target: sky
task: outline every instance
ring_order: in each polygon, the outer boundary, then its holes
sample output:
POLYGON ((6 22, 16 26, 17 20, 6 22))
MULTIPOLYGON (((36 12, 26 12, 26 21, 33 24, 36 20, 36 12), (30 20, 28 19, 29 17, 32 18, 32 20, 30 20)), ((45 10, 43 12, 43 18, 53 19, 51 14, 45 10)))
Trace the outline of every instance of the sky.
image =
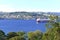
POLYGON ((0 11, 7 12, 22 11, 26 11, 33 12, 31 11, 35 12, 39 11, 48 12, 60 12, 60 0, 0 0, 0 11))

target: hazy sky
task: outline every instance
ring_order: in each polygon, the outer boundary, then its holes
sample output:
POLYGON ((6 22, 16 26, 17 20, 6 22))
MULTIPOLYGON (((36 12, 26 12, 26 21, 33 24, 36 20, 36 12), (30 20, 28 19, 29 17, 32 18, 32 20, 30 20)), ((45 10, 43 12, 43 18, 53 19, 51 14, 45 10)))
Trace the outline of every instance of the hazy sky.
POLYGON ((44 11, 48 12, 49 11, 54 12, 52 11, 56 12, 60 12, 60 0, 0 0, 0 11, 8 12, 13 11, 44 11))

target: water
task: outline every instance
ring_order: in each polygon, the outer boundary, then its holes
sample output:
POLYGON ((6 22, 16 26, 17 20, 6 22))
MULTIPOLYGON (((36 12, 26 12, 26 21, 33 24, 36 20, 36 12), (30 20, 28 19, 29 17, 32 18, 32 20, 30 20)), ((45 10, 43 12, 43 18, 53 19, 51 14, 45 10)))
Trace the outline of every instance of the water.
POLYGON ((12 32, 24 31, 27 32, 38 30, 42 30, 40 31, 45 32, 46 28, 45 26, 46 22, 41 22, 38 24, 37 25, 36 20, 0 20, 0 29, 4 31, 5 33, 12 32))

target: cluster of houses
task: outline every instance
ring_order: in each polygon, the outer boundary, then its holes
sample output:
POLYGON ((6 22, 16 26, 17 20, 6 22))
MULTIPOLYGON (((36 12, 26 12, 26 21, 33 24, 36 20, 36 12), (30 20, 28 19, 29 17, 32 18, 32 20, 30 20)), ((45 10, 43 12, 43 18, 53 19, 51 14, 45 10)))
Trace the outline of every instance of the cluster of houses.
POLYGON ((32 19, 32 16, 31 16, 27 15, 29 16, 23 15, 0 15, 0 19, 32 19))

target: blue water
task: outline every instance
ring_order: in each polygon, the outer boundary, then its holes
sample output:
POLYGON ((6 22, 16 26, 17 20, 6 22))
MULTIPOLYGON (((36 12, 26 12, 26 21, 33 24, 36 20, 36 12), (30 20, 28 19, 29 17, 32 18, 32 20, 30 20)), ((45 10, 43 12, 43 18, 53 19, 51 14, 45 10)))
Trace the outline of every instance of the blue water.
POLYGON ((36 20, 0 20, 0 30, 3 30, 5 33, 12 32, 24 31, 27 32, 31 31, 40 30, 43 32, 45 32, 46 28, 45 26, 46 22, 41 22, 38 24, 37 25, 36 20))

